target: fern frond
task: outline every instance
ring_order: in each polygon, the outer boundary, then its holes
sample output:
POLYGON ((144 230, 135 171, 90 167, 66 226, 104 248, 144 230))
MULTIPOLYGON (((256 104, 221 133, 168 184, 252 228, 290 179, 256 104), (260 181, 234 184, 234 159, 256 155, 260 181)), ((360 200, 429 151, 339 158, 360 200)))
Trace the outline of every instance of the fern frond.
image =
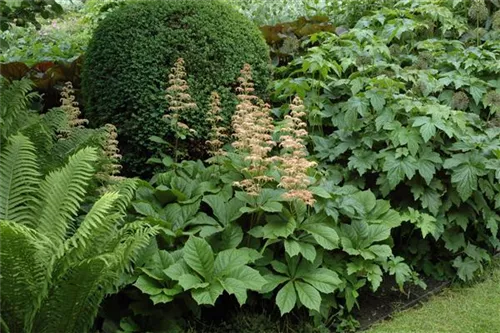
POLYGON ((116 191, 120 194, 119 198, 115 201, 114 207, 117 213, 121 216, 125 216, 127 208, 130 204, 134 196, 135 192, 137 188, 137 179, 126 178, 110 186, 109 189, 112 191, 116 191))
POLYGON ((110 214, 115 202, 119 197, 119 192, 108 192, 101 196, 101 197, 93 206, 90 211, 86 216, 74 235, 66 241, 66 250, 68 250, 72 247, 77 249, 79 247, 83 249, 88 246, 92 236, 97 231, 103 230, 106 232, 114 231, 113 224, 105 223, 109 221, 107 218, 110 214))
POLYGON ((96 161, 98 156, 95 148, 85 148, 70 157, 68 163, 62 168, 50 173, 40 185, 39 196, 39 200, 37 204, 39 217, 38 220, 37 230, 51 239, 56 245, 61 246, 65 238, 68 226, 76 215, 86 193, 86 188, 93 175, 94 170, 92 164, 96 161))
POLYGON ((102 139, 102 130, 98 129, 75 128, 74 127, 66 138, 58 140, 53 146, 46 167, 47 171, 51 171, 62 166, 66 162, 68 157, 85 147, 100 147, 102 139))
POLYGON ((62 276, 54 282, 48 296, 43 303, 34 321, 33 332, 42 333, 53 333, 57 332, 72 333, 76 333, 89 332, 97 313, 100 304, 112 284, 114 284, 118 277, 117 273, 112 268, 114 265, 114 260, 112 256, 101 256, 80 262, 70 269, 62 276))
POLYGON ((41 122, 45 124, 50 128, 55 140, 57 137, 56 133, 60 132, 62 129, 66 129, 68 121, 68 117, 64 111, 60 108, 51 108, 48 112, 41 116, 41 122))
POLYGON ((40 118, 36 117, 30 119, 31 123, 24 127, 18 132, 29 138, 29 139, 33 144, 35 146, 38 159, 39 166, 39 170, 43 172, 43 167, 46 163, 47 158, 49 158, 51 153, 52 148, 55 142, 53 137, 53 133, 50 127, 40 121, 40 118))
POLYGON ((9 328, 11 333, 18 333, 30 332, 35 312, 39 308, 43 298, 47 294, 53 262, 54 247, 50 240, 32 229, 11 221, 0 221, 0 241, 2 246, 0 254, 1 269, 0 286, 0 298, 2 313, 2 319, 9 328))
POLYGON ((11 135, 14 134, 25 124, 26 120, 29 116, 28 105, 37 94, 29 92, 32 90, 33 85, 32 81, 28 79, 21 79, 23 80, 9 82, 8 80, 2 80, 1 88, 2 92, 0 111, 0 139, 5 139, 11 135))
POLYGON ((141 221, 137 221, 126 225, 121 229, 120 229, 118 234, 114 241, 109 243, 108 248, 109 252, 117 254, 120 258, 118 267, 116 268, 119 273, 132 272, 133 265, 140 257, 142 250, 150 245, 151 241, 158 233, 158 228, 154 226, 151 226, 141 221))
POLYGON ((0 219, 10 220, 29 225, 33 223, 34 215, 32 209, 30 208, 34 198, 33 195, 37 192, 40 175, 38 171, 37 158, 35 154, 35 148, 28 138, 22 135, 15 135, 10 138, 6 149, 0 156, 0 178, 2 181, 0 187, 0 219))
POLYGON ((103 253, 103 245, 110 241, 117 231, 117 220, 120 216, 113 212, 113 207, 119 196, 118 192, 110 192, 103 195, 94 205, 72 237, 65 242, 65 248, 66 252, 63 258, 58 262, 55 275, 57 276, 61 275, 69 267, 79 262, 99 255, 103 253))

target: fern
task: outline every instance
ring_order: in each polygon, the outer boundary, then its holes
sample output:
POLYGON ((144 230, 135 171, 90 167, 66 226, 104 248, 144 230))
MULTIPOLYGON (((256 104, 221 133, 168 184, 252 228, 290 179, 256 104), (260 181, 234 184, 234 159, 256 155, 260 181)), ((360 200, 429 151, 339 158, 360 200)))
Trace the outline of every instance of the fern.
POLYGON ((39 194, 40 199, 37 205, 39 214, 37 230, 48 237, 57 245, 61 245, 66 235, 68 224, 76 215, 80 205, 86 193, 86 188, 93 175, 93 168, 92 163, 97 160, 97 154, 95 148, 85 148, 69 158, 67 165, 58 171, 50 173, 41 184, 39 194))
POLYGON ((139 222, 129 224, 121 228, 126 208, 133 196, 136 181, 128 180, 114 186, 115 191, 104 194, 95 204, 69 239, 67 230, 80 209, 80 205, 86 195, 86 189, 94 173, 93 165, 99 159, 95 148, 85 148, 70 156, 65 166, 49 174, 40 183, 33 143, 20 134, 11 138, 0 162, 2 176, 10 180, 0 188, 2 216, 15 217, 15 221, 0 221, 2 275, 0 275, 2 315, 1 319, 2 331, 19 333, 66 332, 88 332, 96 315, 99 305, 105 295, 117 289, 122 274, 131 270, 132 265, 138 259, 142 249, 148 246, 158 229, 139 222), (20 224, 27 221, 33 222, 33 228, 20 224))
POLYGON ((0 109, 0 139, 4 140, 11 135, 16 133, 26 122, 29 117, 28 105, 36 95, 36 93, 30 93, 33 84, 31 80, 26 79, 10 82, 4 78, 1 83, 2 97, 2 101, 0 109))
POLYGON ((73 128, 66 138, 60 139, 56 142, 54 144, 49 155, 48 154, 46 169, 50 171, 62 165, 66 162, 68 156, 87 146, 99 147, 102 140, 102 130, 79 128, 73 128))
POLYGON ((107 286, 116 280, 117 276, 110 264, 110 258, 102 257, 95 257, 78 263, 70 269, 66 271, 64 275, 54 282, 48 296, 42 304, 40 311, 36 315, 33 332, 42 333, 53 333, 55 332, 74 333, 88 332, 98 311, 99 305, 109 288, 107 286))
POLYGON ((142 222, 137 221, 137 222, 127 224, 120 230, 117 237, 113 241, 109 243, 111 246, 107 248, 108 251, 116 253, 119 258, 119 271, 122 272, 132 271, 132 264, 136 262, 139 259, 141 250, 148 246, 150 242, 150 239, 158 233, 158 229, 146 225, 142 222))
POLYGON ((40 176, 37 165, 37 159, 35 153, 35 148, 31 142, 23 135, 16 135, 11 138, 8 147, 4 153, 0 155, 0 177, 2 180, 2 186, 0 189, 0 219, 10 220, 22 223, 32 223, 33 219, 33 214, 26 202, 33 200, 33 195, 36 191, 40 176))
POLYGON ((119 215, 112 212, 114 204, 118 199, 120 195, 116 192, 110 192, 104 194, 94 205, 72 237, 65 242, 65 248, 66 252, 65 261, 60 269, 63 269, 71 264, 71 262, 76 262, 90 258, 101 253, 100 244, 105 244, 110 241, 117 231, 116 225, 119 215))
POLYGON ((133 198, 137 187, 137 181, 134 179, 124 179, 116 184, 112 185, 109 190, 118 191, 120 195, 115 202, 114 206, 117 212, 122 215, 126 215, 126 210, 133 198))
POLYGON ((43 297, 47 294, 53 260, 53 246, 49 239, 29 228, 11 221, 0 221, 0 238, 3 249, 0 253, 1 265, 1 289, 0 294, 2 313, 2 319, 9 328, 11 333, 20 332, 30 332, 34 314, 39 307, 43 297))

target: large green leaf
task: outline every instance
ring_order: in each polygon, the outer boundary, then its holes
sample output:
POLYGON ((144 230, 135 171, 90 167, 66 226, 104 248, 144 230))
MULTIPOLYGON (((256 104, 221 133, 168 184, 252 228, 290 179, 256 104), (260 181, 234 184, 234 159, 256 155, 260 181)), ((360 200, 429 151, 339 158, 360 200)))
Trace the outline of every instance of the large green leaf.
POLYGON ((294 282, 290 281, 282 288, 281 288, 276 297, 276 303, 280 310, 282 316, 287 313, 291 311, 295 307, 297 296, 294 285, 294 282))
POLYGON ((309 284, 299 281, 294 281, 294 285, 300 300, 303 305, 312 310, 318 311, 319 313, 322 299, 320 294, 317 289, 309 284))
POLYGON ((222 285, 219 281, 213 281, 208 287, 201 289, 192 289, 191 294, 194 300, 196 301, 198 305, 214 305, 218 297, 223 293, 224 289, 222 285))
POLYGON ((319 223, 305 223, 301 225, 301 229, 306 231, 313 236, 317 243, 325 249, 330 250, 337 249, 339 241, 339 237, 336 231, 331 227, 325 224, 319 223))
POLYGON ((215 270, 215 275, 219 276, 223 276, 223 275, 231 270, 238 268, 247 264, 252 260, 246 251, 239 249, 230 249, 219 252, 217 255, 214 266, 215 270))
POLYGON ((260 274, 257 270, 254 269, 247 266, 241 266, 234 269, 227 273, 226 277, 235 279, 244 283, 246 288, 252 290, 259 291, 267 282, 260 274))
POLYGON ((222 193, 215 195, 208 195, 203 198, 203 201, 207 203, 212 209, 214 215, 216 216, 218 220, 223 226, 227 226, 231 222, 238 218, 243 214, 239 211, 245 204, 245 203, 236 198, 232 198, 231 200, 227 201, 222 193))
POLYGON ((337 273, 328 269, 324 268, 320 268, 299 277, 304 281, 308 283, 321 292, 327 294, 332 293, 336 290, 342 285, 342 281, 339 277, 337 273))
POLYGON ((186 243, 183 249, 184 259, 188 266, 199 274, 207 280, 211 279, 214 274, 214 255, 212 250, 209 244, 203 239, 197 237, 191 236, 186 243))

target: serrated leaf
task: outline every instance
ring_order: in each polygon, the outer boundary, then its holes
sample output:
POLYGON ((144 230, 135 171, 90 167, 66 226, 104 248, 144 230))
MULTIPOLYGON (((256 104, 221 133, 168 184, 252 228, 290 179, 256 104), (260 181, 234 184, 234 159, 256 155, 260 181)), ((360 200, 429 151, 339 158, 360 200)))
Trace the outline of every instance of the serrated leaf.
POLYGON ((321 292, 327 294, 332 293, 339 288, 342 284, 342 280, 339 278, 337 273, 328 269, 324 268, 319 268, 308 274, 301 276, 302 280, 308 283, 321 292))
POLYGON ((363 89, 364 85, 364 83, 363 78, 359 78, 361 77, 351 80, 351 92, 353 96, 363 89))
POLYGON ((382 170, 387 172, 387 178, 391 187, 392 188, 396 187, 399 183, 405 179, 405 175, 408 179, 412 179, 415 174, 417 161, 413 156, 404 157, 400 159, 396 159, 393 155, 387 155, 386 159, 382 170))
POLYGON ((465 237, 464 238, 464 233, 451 229, 452 230, 446 230, 443 235, 443 241, 444 239, 446 249, 447 249, 455 253, 456 253, 466 246, 465 237))
POLYGON ((191 236, 186 243, 183 249, 184 259, 187 265, 207 280, 211 279, 214 273, 214 257, 213 252, 209 244, 203 239, 197 237, 191 236))
POLYGON ((245 304, 247 299, 247 289, 244 284, 243 282, 233 278, 227 278, 225 279, 220 281, 223 287, 227 292, 229 294, 235 295, 240 305, 241 306, 245 304))
POLYGON ((150 276, 141 275, 133 285, 143 292, 144 293, 150 295, 157 295, 161 293, 163 288, 161 284, 157 281, 152 278, 148 277, 150 276))
POLYGON ((275 213, 280 212, 283 210, 283 206, 281 203, 274 201, 269 201, 264 204, 265 205, 260 206, 261 209, 266 212, 275 213))
POLYGON ((294 240, 291 240, 287 239, 286 241, 285 239, 284 245, 286 253, 291 257, 293 257, 299 254, 301 250, 300 246, 298 242, 294 240))
POLYGON ((462 164, 454 169, 451 180, 457 186, 457 190, 461 198, 464 202, 472 195, 473 191, 477 190, 477 183, 478 179, 475 167, 466 164, 462 164))
POLYGON ((263 276, 266 281, 265 285, 263 285, 260 291, 262 293, 267 293, 272 291, 281 284, 289 280, 290 278, 286 276, 277 275, 273 274, 269 274, 263 276))
POLYGON ((386 103, 386 101, 383 95, 379 92, 375 92, 374 94, 370 95, 370 101, 375 111, 381 111, 384 107, 386 103))
POLYGON ((482 86, 476 85, 472 85, 471 87, 470 85, 469 91, 474 100, 477 106, 481 102, 483 95, 486 93, 487 89, 487 88, 482 86))
POLYGON ((325 249, 330 250, 337 249, 339 241, 339 237, 336 231, 332 228, 324 224, 318 223, 305 223, 301 225, 301 229, 306 231, 313 236, 317 243, 325 249))
POLYGON ((231 222, 235 220, 241 216, 243 212, 239 210, 245 205, 243 202, 236 198, 226 201, 223 194, 218 194, 216 195, 208 195, 203 198, 203 201, 207 203, 211 207, 213 212, 215 216, 222 225, 227 226, 231 222))
POLYGON ((219 250, 220 249, 226 249, 235 248, 240 244, 243 239, 243 232, 240 226, 233 224, 231 224, 225 228, 221 234, 221 241, 219 250))
POLYGON ((167 294, 161 293, 160 294, 154 295, 150 297, 150 298, 154 305, 168 303, 172 301, 173 301, 174 297, 166 295, 167 294))
POLYGON ((218 276, 222 276, 231 270, 247 264, 251 261, 251 259, 246 252, 239 249, 228 249, 218 253, 214 263, 214 273, 218 276))
POLYGON ((147 202, 133 202, 132 204, 136 212, 144 216, 150 216, 156 218, 160 218, 160 217, 159 213, 155 210, 151 204, 147 202))
POLYGON ((483 267, 479 264, 479 263, 468 257, 465 258, 465 260, 461 258, 463 257, 458 257, 454 260, 453 265, 456 269, 457 267, 457 273, 460 279, 464 280, 462 281, 467 281, 471 280, 474 276, 475 272, 483 267))
POLYGON ((271 216, 268 218, 268 222, 262 229, 263 237, 267 239, 287 238, 293 233, 296 228, 296 222, 294 218, 291 218, 287 220, 281 217, 275 216, 271 216))
POLYGON ((213 281, 208 287, 201 289, 192 289, 191 294, 193 298, 197 303, 199 305, 214 305, 218 297, 223 293, 224 289, 219 281, 213 281))
POLYGON ((368 248, 368 250, 369 250, 376 255, 377 259, 387 258, 391 256, 392 256, 392 251, 390 246, 386 245, 373 245, 368 248))
POLYGON ((277 304, 282 316, 287 313, 288 313, 294 308, 296 303, 297 297, 293 281, 289 281, 283 288, 281 288, 276 297, 276 304, 277 304))
POLYGON ((309 309, 319 312, 321 304, 322 299, 320 294, 317 289, 310 285, 310 284, 298 281, 295 281, 294 285, 298 296, 302 304, 309 309))
POLYGON ((420 127, 420 133, 422 137, 426 143, 433 137, 435 136, 436 132, 436 127, 431 117, 422 116, 424 117, 416 117, 412 126, 415 127, 420 127))
POLYGON ((233 278, 243 283, 247 289, 258 291, 268 282, 260 275, 260 273, 256 270, 247 266, 240 266, 228 272, 226 275, 227 278, 233 278))
POLYGON ((189 274, 190 272, 189 267, 183 260, 181 261, 176 263, 163 270, 163 271, 170 279, 178 281, 183 274, 189 274))
POLYGON ((205 282, 204 282, 198 277, 194 275, 190 274, 184 274, 179 278, 178 282, 181 287, 185 290, 203 288, 208 287, 209 283, 205 282))
POLYGON ((300 252, 305 259, 312 263, 316 258, 317 253, 315 248, 314 245, 302 242, 299 243, 300 248, 300 252))
POLYGON ((404 259, 401 257, 396 257, 390 261, 389 264, 389 272, 391 275, 395 275, 396 281, 400 288, 403 288, 404 283, 411 277, 412 273, 410 268, 405 262, 404 264, 404 259))

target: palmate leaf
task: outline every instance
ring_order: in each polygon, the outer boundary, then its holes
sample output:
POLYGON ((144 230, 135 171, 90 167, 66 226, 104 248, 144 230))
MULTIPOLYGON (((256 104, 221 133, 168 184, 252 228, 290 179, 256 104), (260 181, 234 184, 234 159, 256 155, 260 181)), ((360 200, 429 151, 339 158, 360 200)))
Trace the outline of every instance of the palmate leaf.
POLYGON ((0 254, 1 267, 0 286, 0 298, 2 313, 2 319, 9 328, 11 333, 19 333, 30 332, 35 312, 40 307, 40 303, 47 293, 53 261, 54 248, 49 239, 33 230, 15 222, 5 221, 0 221, 0 242, 2 247, 0 254))
POLYGON ((216 195, 208 195, 203 198, 203 201, 207 203, 212 209, 213 213, 218 220, 223 226, 227 226, 231 222, 239 218, 242 214, 239 209, 246 205, 245 203, 236 198, 229 200, 230 201, 225 200, 224 195, 220 193, 216 195))
POLYGON ((387 155, 386 159, 382 170, 387 172, 387 177, 389 184, 391 188, 395 188, 399 183, 405 179, 405 175, 408 179, 412 179, 415 174, 417 161, 413 156, 407 156, 400 159, 396 159, 394 155, 387 155))
POLYGON ((10 220, 29 225, 33 223, 34 215, 30 207, 37 189, 40 175, 38 171, 37 160, 33 144, 24 135, 16 135, 9 138, 9 143, 6 149, 0 156, 0 178, 2 182, 0 188, 0 219, 10 220))
POLYGON ((475 154, 470 153, 466 154, 456 154, 451 158, 444 161, 443 168, 451 170, 452 174, 451 181, 456 187, 462 201, 466 201, 472 194, 477 189, 479 176, 484 176, 487 172, 485 168, 483 158, 475 154))
POLYGON ((57 245, 61 245, 66 235, 69 223, 75 216, 86 193, 86 188, 93 175, 93 171, 92 163, 96 161, 98 157, 95 148, 85 148, 70 157, 68 163, 62 168, 50 173, 40 185, 39 195, 39 199, 37 203, 38 225, 36 227, 38 231, 48 237, 57 245))

